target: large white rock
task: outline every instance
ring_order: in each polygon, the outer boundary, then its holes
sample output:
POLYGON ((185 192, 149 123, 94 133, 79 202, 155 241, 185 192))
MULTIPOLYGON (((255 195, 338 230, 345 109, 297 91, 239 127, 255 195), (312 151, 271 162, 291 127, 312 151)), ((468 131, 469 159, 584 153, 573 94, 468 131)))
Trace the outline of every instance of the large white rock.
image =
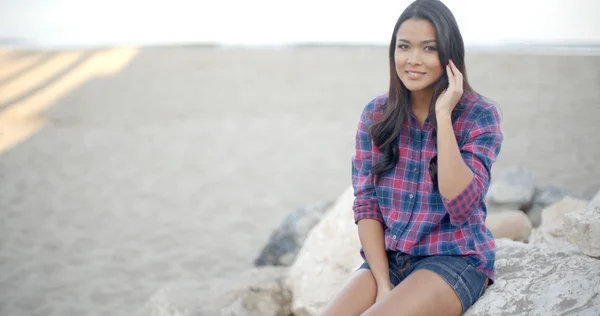
POLYGON ((567 213, 564 218, 564 229, 567 239, 572 243, 578 246, 583 253, 589 256, 596 257, 600 257, 600 206, 596 207, 590 207, 583 209, 578 212, 567 213))
POLYGON ((589 201, 568 197, 566 197, 558 202, 546 208, 542 212, 542 221, 540 227, 533 229, 529 239, 529 243, 534 244, 538 244, 543 243, 561 250, 576 253, 580 252, 579 248, 575 245, 567 240, 563 226, 565 215, 579 210, 585 208, 589 201))
POLYGON ((490 316, 531 316, 562 315, 595 316, 600 315, 600 261, 581 254, 579 255, 562 252, 543 244, 535 245, 526 244, 505 239, 496 240, 497 246, 497 258, 496 262, 497 276, 496 283, 489 287, 485 294, 468 310, 465 316, 485 315, 490 316))
POLYGON ((356 225, 354 224, 352 206, 354 199, 352 187, 349 187, 338 199, 332 208, 326 212, 323 218, 313 229, 309 234, 293 265, 290 267, 288 285, 293 294, 292 312, 297 316, 317 315, 320 310, 337 294, 362 262, 359 252, 360 242, 356 225))
POLYGON ((564 236, 563 224, 565 215, 572 212, 576 212, 583 208, 585 208, 589 201, 569 197, 565 197, 556 203, 547 208, 543 210, 542 215, 542 221, 541 225, 551 234, 556 237, 560 237, 564 236))

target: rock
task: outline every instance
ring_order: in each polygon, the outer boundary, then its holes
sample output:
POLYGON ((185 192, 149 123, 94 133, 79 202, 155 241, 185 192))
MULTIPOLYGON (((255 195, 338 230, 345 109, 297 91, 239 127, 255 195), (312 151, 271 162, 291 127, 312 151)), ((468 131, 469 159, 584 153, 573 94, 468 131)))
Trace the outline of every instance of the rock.
POLYGON ((544 208, 551 205, 556 203, 566 197, 570 197, 580 199, 584 199, 583 195, 574 192, 554 185, 550 185, 542 188, 536 188, 534 196, 534 203, 544 207, 544 208))
POLYGON ((532 225, 532 227, 538 227, 541 223, 541 215, 543 208, 534 206, 533 208, 527 211, 527 215, 532 225))
POLYGON ((221 316, 291 316, 291 294, 285 283, 285 279, 287 276, 287 269, 282 267, 264 267, 245 272, 242 276, 236 277, 235 289, 230 289, 220 296, 218 303, 219 306, 224 306, 221 310, 221 316))
POLYGON ((588 207, 600 207, 600 191, 598 191, 598 192, 590 201, 588 207))
POLYGON ((169 294, 167 290, 161 288, 154 293, 142 308, 136 315, 143 316, 188 316, 192 315, 191 311, 175 304, 172 300, 172 295, 169 294))
MULTIPOLYGON (((196 278, 183 278, 175 277, 168 280, 159 287, 139 310, 129 314, 137 316, 181 316, 204 315, 217 315, 220 309, 213 305, 216 296, 214 296, 210 293, 200 296, 197 294, 206 292, 208 285, 196 278)), ((212 289, 213 284, 209 285, 212 289)))
POLYGON ((575 212, 586 206, 588 202, 585 200, 581 200, 573 198, 566 197, 542 211, 542 222, 543 228, 551 234, 556 237, 560 237, 564 236, 563 228, 564 216, 571 212, 575 212))
POLYGON ((353 189, 349 186, 338 199, 333 207, 326 213, 322 219, 313 229, 308 236, 294 263, 290 268, 288 283, 293 294, 292 312, 297 316, 317 315, 320 310, 338 293, 354 271, 358 269, 363 260, 359 254, 360 246, 356 225, 354 224, 352 206, 354 200, 353 189))
MULTIPOLYGON (((599 315, 600 308, 600 262, 581 253, 561 250, 544 243, 534 244, 526 244, 503 238, 496 238, 497 252, 496 258, 497 278, 478 302, 468 310, 466 315, 561 315, 565 314, 582 315, 599 315)), ((363 261, 358 252, 360 244, 352 212, 353 192, 351 186, 339 198, 335 204, 309 234, 294 263, 290 268, 286 286, 292 293, 292 314, 298 316, 310 316, 317 315, 341 289, 363 261)), ((550 237, 557 220, 562 220, 559 215, 571 210, 577 210, 582 201, 566 198, 548 208, 543 217, 541 229, 546 223, 550 237)))
POLYGON ((496 264, 497 276, 495 284, 491 285, 481 298, 466 312, 464 316, 487 315, 491 316, 548 315, 570 315, 595 316, 600 315, 600 261, 583 255, 574 255, 549 248, 544 245, 531 245, 504 239, 496 240, 497 248, 496 264))
POLYGON ((598 207, 588 207, 577 212, 568 213, 564 217, 564 223, 563 227, 565 235, 570 242, 578 246, 581 251, 585 254, 592 257, 600 258, 600 206, 598 207))
POLYGON ((523 210, 528 209, 531 205, 535 188, 535 183, 533 174, 526 169, 520 166, 514 166, 501 171, 493 176, 487 193, 485 199, 491 208, 497 208, 516 209, 523 210))
POLYGON ((506 210, 490 213, 486 216, 486 225, 496 239, 501 238, 506 238, 517 241, 525 241, 529 236, 532 229, 532 225, 526 214, 519 210, 506 210))
POLYGON ((532 230, 532 232, 529 238, 529 243, 536 244, 544 243, 555 248, 574 253, 580 253, 578 247, 567 240, 563 228, 564 218, 565 214, 578 211, 586 206, 588 202, 585 200, 581 200, 569 197, 566 197, 558 202, 548 207, 542 211, 542 218, 541 225, 537 228, 532 230))
POLYGON ((558 202, 562 199, 566 197, 570 197, 580 199, 586 199, 583 195, 555 186, 550 185, 543 188, 536 188, 533 199, 532 207, 526 211, 532 223, 533 227, 538 227, 541 223, 541 216, 542 210, 549 206, 558 202))
POLYGON ((268 265, 281 266, 287 266, 291 265, 310 230, 319 222, 325 212, 334 202, 329 202, 319 203, 298 209, 289 214, 284 220, 278 229, 272 233, 270 239, 254 262, 254 266, 264 266, 268 265))

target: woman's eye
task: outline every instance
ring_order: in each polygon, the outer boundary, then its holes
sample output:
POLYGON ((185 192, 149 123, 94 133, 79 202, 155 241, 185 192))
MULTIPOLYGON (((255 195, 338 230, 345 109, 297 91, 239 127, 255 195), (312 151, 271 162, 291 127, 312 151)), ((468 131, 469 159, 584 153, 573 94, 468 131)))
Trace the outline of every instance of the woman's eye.
POLYGON ((435 51, 437 50, 436 47, 430 46, 425 47, 425 50, 428 51, 435 51))
POLYGON ((403 50, 404 50, 408 49, 408 45, 404 44, 399 44, 398 47, 399 48, 403 50))

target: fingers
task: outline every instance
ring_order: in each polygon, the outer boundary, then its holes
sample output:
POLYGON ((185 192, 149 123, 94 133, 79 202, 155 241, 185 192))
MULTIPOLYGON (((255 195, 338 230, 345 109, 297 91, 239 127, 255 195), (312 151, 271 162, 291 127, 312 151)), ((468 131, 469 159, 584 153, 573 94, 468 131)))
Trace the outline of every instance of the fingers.
POLYGON ((453 70, 450 64, 449 63, 446 67, 447 74, 448 78, 449 85, 448 89, 453 90, 455 86, 455 76, 454 78, 453 70))
POLYGON ((454 61, 450 60, 449 63, 448 67, 452 70, 454 83, 456 87, 462 89, 463 83, 463 78, 462 73, 461 73, 453 62, 454 61))

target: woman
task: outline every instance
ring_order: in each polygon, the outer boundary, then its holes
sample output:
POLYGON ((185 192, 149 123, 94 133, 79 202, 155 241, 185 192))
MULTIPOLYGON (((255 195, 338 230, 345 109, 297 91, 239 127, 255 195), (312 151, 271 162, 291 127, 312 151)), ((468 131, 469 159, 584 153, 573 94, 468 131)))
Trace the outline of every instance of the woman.
POLYGON ((497 160, 503 140, 497 108, 471 89, 466 78, 463 40, 456 22, 450 10, 438 0, 416 0, 404 11, 395 25, 389 51, 391 81, 388 93, 371 101, 363 110, 356 135, 356 150, 353 160, 352 176, 355 198, 353 209, 362 247, 360 252, 365 262, 321 315, 460 315, 475 303, 495 277, 495 246, 492 235, 485 225, 487 209, 483 199, 490 181, 492 164, 497 160))

